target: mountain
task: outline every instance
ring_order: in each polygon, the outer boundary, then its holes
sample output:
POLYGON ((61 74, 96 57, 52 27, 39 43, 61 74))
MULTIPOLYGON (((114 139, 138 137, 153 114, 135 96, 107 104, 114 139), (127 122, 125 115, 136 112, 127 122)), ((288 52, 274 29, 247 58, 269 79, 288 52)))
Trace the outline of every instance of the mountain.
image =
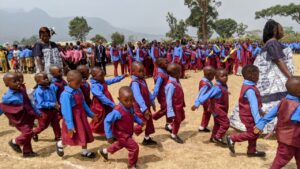
MULTIPOLYGON (((61 17, 61 18, 49 16, 46 12, 38 8, 35 8, 27 12, 23 10, 8 10, 0 9, 0 43, 11 42, 15 40, 20 40, 25 37, 29 37, 33 35, 37 35, 38 31, 41 26, 55 27, 55 31, 57 34, 53 36, 52 41, 69 41, 73 39, 68 35, 68 31, 69 21, 76 17, 61 17)), ((103 19, 95 17, 85 17, 89 25, 93 28, 88 35, 86 39, 89 39, 97 34, 101 34, 102 35, 109 40, 112 33, 117 31, 123 33, 126 38, 130 37, 136 40, 137 39, 146 38, 151 40, 154 39, 159 39, 163 38, 163 35, 159 35, 147 34, 136 32, 125 29, 119 28, 112 25, 108 22, 103 19)))

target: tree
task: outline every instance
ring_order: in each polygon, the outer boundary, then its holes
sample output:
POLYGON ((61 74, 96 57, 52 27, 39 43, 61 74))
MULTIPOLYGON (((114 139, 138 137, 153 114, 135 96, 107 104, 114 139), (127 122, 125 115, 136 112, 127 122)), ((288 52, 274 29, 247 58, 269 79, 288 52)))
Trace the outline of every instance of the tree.
POLYGON ((292 20, 296 21, 299 25, 300 23, 300 4, 297 5, 293 3, 292 3, 288 5, 278 5, 270 7, 266 9, 264 9, 260 11, 255 12, 255 19, 266 18, 272 18, 272 17, 277 15, 280 16, 290 16, 292 20))
POLYGON ((228 38, 232 37, 232 35, 236 32, 237 28, 237 22, 234 20, 229 18, 227 19, 220 19, 215 21, 214 25, 214 29, 220 37, 224 38, 228 38))
POLYGON ((123 44, 125 40, 125 36, 122 34, 118 32, 114 32, 113 34, 112 32, 111 38, 113 43, 117 44, 115 45, 123 44))
POLYGON ((246 30, 248 27, 248 26, 242 23, 239 23, 237 26, 236 32, 239 37, 243 36, 244 34, 245 36, 246 30))
POLYGON ((206 42, 211 36, 213 34, 213 30, 212 30, 214 23, 215 20, 217 19, 218 13, 216 9, 218 7, 221 5, 221 2, 216 0, 185 0, 184 4, 187 5, 191 12, 189 17, 186 19, 186 23, 191 26, 194 27, 198 28, 198 39, 201 39, 206 42))
POLYGON ((185 37, 186 35, 187 27, 184 21, 182 20, 179 21, 179 23, 172 13, 168 12, 167 16, 166 17, 166 21, 167 21, 170 28, 170 31, 166 33, 166 36, 171 38, 174 39, 181 39, 185 37))
POLYGON ((39 39, 37 35, 34 35, 28 38, 22 38, 22 41, 21 39, 20 44, 26 45, 30 46, 35 44, 39 39))
POLYGON ((91 41, 95 43, 99 42, 99 40, 103 40, 101 41, 105 43, 108 41, 104 38, 106 37, 101 36, 103 35, 98 34, 96 35, 92 38, 91 37, 91 41))
POLYGON ((76 17, 70 21, 69 24, 69 35, 75 39, 75 40, 84 41, 87 35, 92 29, 88 24, 85 18, 83 17, 76 17))

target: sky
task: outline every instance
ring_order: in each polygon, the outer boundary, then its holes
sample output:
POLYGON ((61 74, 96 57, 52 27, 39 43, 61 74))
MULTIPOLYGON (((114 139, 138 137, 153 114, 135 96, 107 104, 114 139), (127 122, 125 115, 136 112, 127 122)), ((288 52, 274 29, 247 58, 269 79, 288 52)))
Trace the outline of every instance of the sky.
MULTIPOLYGON (((190 12, 188 8, 184 4, 184 0, 62 0, 58 1, 50 0, 0 0, 0 9, 18 10, 20 9, 28 11, 34 8, 39 8, 43 10, 53 17, 78 16, 100 17, 115 26, 132 30, 138 32, 156 34, 165 34, 169 29, 166 20, 166 16, 167 12, 171 12, 179 19, 184 19, 188 17, 190 12)), ((300 3, 300 0, 219 0, 223 3, 218 9, 220 19, 227 18, 231 18, 235 20, 239 23, 242 22, 248 26, 248 30, 262 29, 266 20, 262 19, 258 20, 254 20, 254 12, 278 4, 288 4, 292 2, 298 4, 300 3)), ((284 26, 293 26, 295 30, 300 30, 300 25, 288 18, 276 17, 274 19, 281 23, 284 26)))

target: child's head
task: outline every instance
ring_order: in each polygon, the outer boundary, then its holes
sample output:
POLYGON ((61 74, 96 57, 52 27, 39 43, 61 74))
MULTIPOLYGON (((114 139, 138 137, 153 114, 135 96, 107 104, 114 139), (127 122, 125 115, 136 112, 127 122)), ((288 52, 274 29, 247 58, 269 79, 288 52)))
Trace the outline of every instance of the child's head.
POLYGON ((242 70, 242 74, 245 80, 249 80, 253 82, 257 83, 259 79, 259 70, 257 66, 253 65, 246 65, 242 70))
POLYGON ((15 73, 20 82, 20 84, 23 84, 24 82, 24 78, 23 73, 19 72, 17 72, 15 73))
POLYGON ((118 96, 119 101, 123 104, 125 108, 132 108, 133 106, 134 99, 133 94, 131 88, 127 86, 124 86, 120 88, 119 91, 119 98, 118 96))
POLYGON ((228 77, 228 72, 224 69, 218 69, 216 72, 215 78, 220 82, 225 85, 227 83, 228 77))
POLYGON ((82 75, 83 79, 87 80, 88 78, 89 80, 89 76, 90 74, 88 66, 84 65, 79 65, 77 68, 77 69, 82 75))
POLYGON ((13 90, 19 91, 21 87, 20 84, 21 84, 19 79, 17 75, 18 74, 12 73, 7 73, 3 76, 3 80, 6 86, 9 88, 13 90))
POLYGON ((50 85, 50 82, 46 73, 37 73, 34 78, 36 83, 41 86, 46 87, 50 85))
POLYGON ((82 76, 80 72, 76 70, 72 70, 70 71, 69 71, 67 75, 67 79, 69 87, 71 87, 73 89, 77 89, 81 86, 82 80, 82 76))
POLYGON ((281 25, 277 22, 271 19, 270 20, 269 19, 265 25, 263 32, 263 42, 266 43, 269 39, 274 38, 278 39, 277 40, 281 39, 284 35, 283 29, 281 25))
POLYGON ((215 68, 214 68, 211 66, 206 66, 207 67, 204 67, 203 71, 204 73, 204 77, 211 81, 214 79, 216 72, 215 68))
POLYGON ((144 78, 144 67, 142 63, 138 62, 133 62, 132 65, 132 74, 137 77, 140 78, 144 78))
POLYGON ((289 93, 295 96, 300 97, 300 76, 295 76, 287 80, 286 85, 286 86, 288 93, 289 93))
POLYGON ((93 67, 91 71, 92 78, 97 81, 101 83, 104 83, 105 81, 105 74, 104 70, 99 67, 93 67))
POLYGON ((167 68, 167 73, 172 77, 178 79, 181 77, 181 66, 178 64, 177 64, 171 63, 173 64, 169 64, 167 68))
POLYGON ((56 65, 54 65, 49 68, 50 74, 54 77, 58 79, 62 79, 62 74, 63 76, 61 68, 56 65))
POLYGON ((156 63, 159 68, 166 70, 168 65, 168 62, 166 58, 164 58, 160 57, 156 59, 156 63))

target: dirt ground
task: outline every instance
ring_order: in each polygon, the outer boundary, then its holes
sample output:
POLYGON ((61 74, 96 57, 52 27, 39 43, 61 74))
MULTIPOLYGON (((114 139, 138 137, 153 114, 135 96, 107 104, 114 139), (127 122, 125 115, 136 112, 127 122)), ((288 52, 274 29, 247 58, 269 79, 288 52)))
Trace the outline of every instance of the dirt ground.
MULTIPOLYGON (((269 140, 259 139, 257 148, 267 152, 266 158, 247 158, 246 153, 247 143, 236 143, 236 156, 231 156, 227 148, 220 147, 208 142, 211 133, 204 134, 197 131, 202 115, 202 108, 195 112, 189 111, 198 92, 198 83, 203 75, 202 71, 195 73, 191 71, 188 72, 189 78, 181 81, 184 88, 186 107, 186 118, 180 130, 179 135, 186 142, 182 145, 178 144, 169 138, 169 134, 164 130, 165 118, 155 122, 156 133, 151 136, 159 143, 157 146, 147 147, 140 145, 140 149, 138 165, 139 168, 172 169, 178 168, 193 169, 215 169, 219 168, 228 169, 264 169, 269 167, 273 160, 276 152, 277 144, 276 140, 269 140)), ((0 137, 1 141, 0 148, 0 168, 16 168, 20 169, 24 168, 47 169, 67 169, 71 168, 80 169, 105 168, 114 169, 120 169, 127 168, 127 151, 124 149, 110 156, 108 162, 104 162, 103 158, 97 156, 97 158, 92 160, 87 160, 80 157, 80 147, 65 147, 65 156, 62 158, 58 156, 55 151, 55 143, 53 140, 54 136, 51 127, 39 135, 40 142, 32 142, 34 151, 40 154, 38 158, 23 159, 21 155, 14 152, 7 144, 9 140, 19 135, 19 133, 16 129, 8 126, 8 120, 3 114, 0 118, 0 137)), ((228 84, 230 93, 230 111, 237 102, 243 78, 235 76, 230 76, 228 84)), ((119 83, 109 86, 109 90, 117 102, 117 93, 120 86, 128 85, 130 82, 130 77, 119 83)), ((95 152, 99 147, 104 147, 109 144, 102 138, 95 136, 95 141, 87 146, 95 152)), ((300 55, 294 55, 296 75, 300 75, 300 55)), ((34 86, 33 75, 25 75, 25 81, 29 89, 34 86)), ((296 169, 295 160, 293 159, 286 168, 289 169, 296 169)), ((153 90, 153 81, 151 77, 147 81, 150 90, 153 90)), ((1 82, 0 97, 7 90, 1 82)), ((108 78, 112 78, 112 66, 108 66, 108 78)), ((142 142, 143 136, 135 137, 138 144, 142 142)), ((212 119, 208 127, 212 129, 212 119)), ((231 128, 228 133, 236 132, 231 128)), ((0 74, 1 80, 3 75, 0 74)))

